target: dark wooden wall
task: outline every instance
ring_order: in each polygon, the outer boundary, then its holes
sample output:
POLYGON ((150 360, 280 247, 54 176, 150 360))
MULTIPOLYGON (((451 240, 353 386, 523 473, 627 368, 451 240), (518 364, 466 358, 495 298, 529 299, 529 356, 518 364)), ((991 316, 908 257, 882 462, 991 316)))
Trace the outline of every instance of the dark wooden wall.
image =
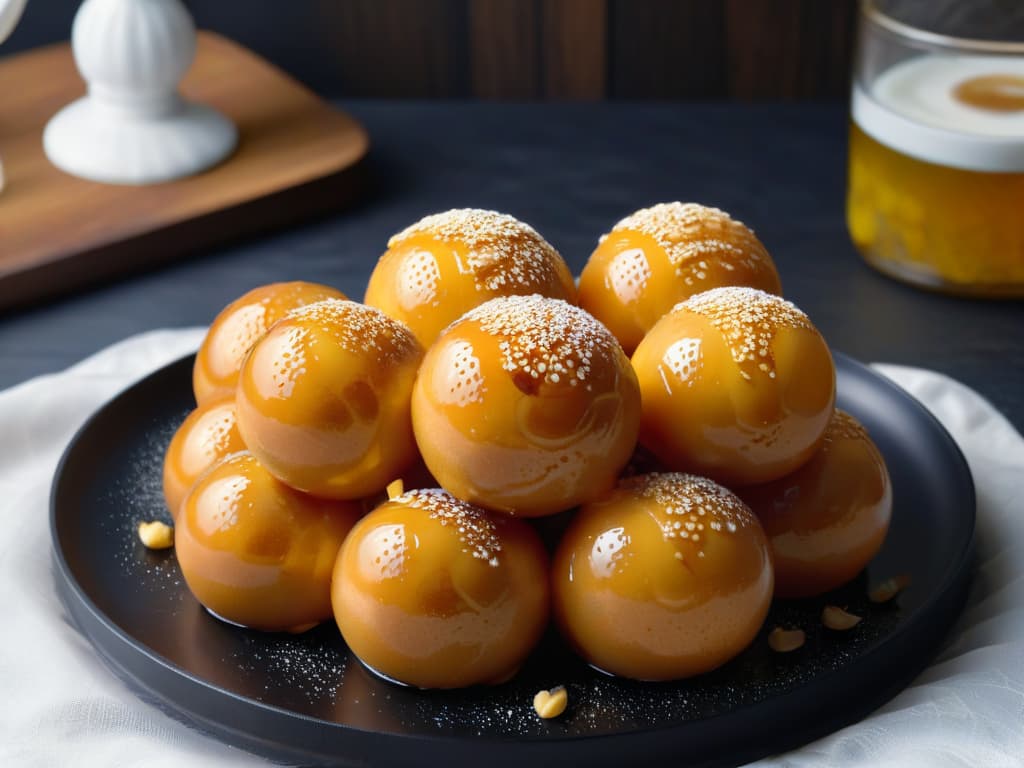
MULTIPOLYGON (((511 100, 686 99, 838 99, 846 96, 856 0, 185 0, 200 26, 211 28, 249 45, 327 96, 392 98, 471 98, 511 100)), ((5 52, 67 37, 77 0, 34 0, 5 52)))

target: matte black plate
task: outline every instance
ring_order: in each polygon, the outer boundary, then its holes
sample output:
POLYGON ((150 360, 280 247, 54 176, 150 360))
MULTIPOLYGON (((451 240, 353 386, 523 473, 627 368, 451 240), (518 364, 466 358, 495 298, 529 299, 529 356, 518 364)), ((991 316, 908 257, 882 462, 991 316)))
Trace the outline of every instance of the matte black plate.
POLYGON ((147 552, 134 531, 140 519, 167 518, 161 491, 162 456, 174 430, 192 406, 190 357, 167 366, 116 397, 85 425, 68 448, 54 482, 51 518, 58 587, 73 619, 108 663, 143 695, 222 740, 276 758, 305 763, 422 764, 440 760, 483 765, 614 765, 658 762, 678 766, 734 764, 797 746, 860 718, 899 691, 928 663, 963 604, 971 571, 975 497, 969 469, 952 439, 921 405, 883 377, 842 355, 837 355, 839 405, 864 422, 887 460, 894 486, 894 517, 884 549, 857 581, 822 599, 775 603, 760 637, 739 657, 714 673, 678 683, 642 684, 605 677, 582 664, 551 634, 512 682, 498 687, 449 692, 421 692, 379 681, 352 658, 330 623, 301 636, 263 634, 229 626, 207 615, 185 588, 174 554, 147 552), (540 721, 531 709, 534 692, 561 684, 569 689, 570 709, 556 721, 540 721), (808 633, 805 648, 785 656, 768 650, 764 634, 775 624, 802 626, 808 633), (857 628, 844 634, 821 629, 820 610, 826 602, 841 604, 866 617, 857 628), (868 585, 897 574, 910 574, 912 585, 890 605, 874 606, 865 597, 868 585))

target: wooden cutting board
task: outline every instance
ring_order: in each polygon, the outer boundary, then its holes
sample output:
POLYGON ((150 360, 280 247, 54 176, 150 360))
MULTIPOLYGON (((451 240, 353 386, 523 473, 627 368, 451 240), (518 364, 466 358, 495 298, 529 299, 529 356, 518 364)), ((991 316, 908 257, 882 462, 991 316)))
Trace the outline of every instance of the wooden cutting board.
POLYGON ((219 166, 190 178, 149 186, 115 186, 78 179, 54 168, 44 156, 41 132, 53 113, 86 91, 66 43, 0 60, 0 148, 7 184, 0 196, 0 310, 23 305, 115 275, 178 259, 214 244, 284 226, 340 208, 359 194, 361 162, 368 149, 368 136, 358 123, 252 52, 216 34, 199 32, 196 60, 181 86, 183 96, 214 106, 233 119, 240 131, 236 152, 219 166))

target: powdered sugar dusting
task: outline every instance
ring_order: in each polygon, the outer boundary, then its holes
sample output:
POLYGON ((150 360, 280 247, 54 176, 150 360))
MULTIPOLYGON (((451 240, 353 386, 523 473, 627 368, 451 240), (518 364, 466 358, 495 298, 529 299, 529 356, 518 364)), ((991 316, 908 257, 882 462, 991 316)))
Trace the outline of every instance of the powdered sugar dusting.
POLYGON ((703 316, 721 333, 729 347, 732 358, 740 367, 740 375, 749 380, 756 373, 762 373, 774 379, 776 375, 771 343, 778 330, 784 328, 816 331, 807 316, 792 303, 779 297, 754 288, 731 286, 709 290, 691 297, 675 306, 671 312, 688 311, 703 316))
POLYGON ((539 382, 590 387, 589 378, 593 365, 608 365, 619 343, 604 326, 586 311, 561 300, 546 298, 536 294, 529 296, 515 296, 493 299, 468 312, 459 322, 477 322, 483 331, 498 338, 503 368, 513 374, 521 374, 539 382))
POLYGON ((621 220, 613 227, 612 232, 631 231, 642 233, 652 238, 663 248, 677 275, 689 286, 696 286, 708 277, 709 262, 713 260, 722 268, 730 272, 740 268, 752 271, 768 269, 774 270, 774 266, 766 250, 752 230, 722 210, 693 203, 670 202, 639 210, 621 220))
POLYGON ((439 521, 442 526, 452 526, 456 529, 463 547, 462 551, 477 559, 486 560, 493 568, 499 565, 498 556, 502 550, 500 538, 495 524, 482 509, 456 498, 444 490, 438 489, 417 489, 390 500, 394 503, 404 504, 426 511, 431 519, 439 521))
POLYGON ((466 261, 468 270, 473 274, 477 291, 529 293, 558 282, 558 266, 565 266, 561 256, 539 233, 527 224, 509 215, 490 210, 476 209, 454 209, 425 217, 394 236, 387 242, 390 249, 413 237, 428 236, 447 243, 461 243, 467 250, 466 261))
POLYGON ((652 473, 628 478, 621 481, 619 487, 630 491, 643 498, 653 500, 663 508, 666 516, 659 521, 665 539, 685 539, 699 543, 708 531, 732 533, 754 523, 754 516, 740 498, 724 487, 707 478, 683 473, 652 473))
MULTIPOLYGON (((290 311, 285 319, 318 327, 321 332, 332 338, 346 350, 369 352, 379 359, 390 361, 397 361, 413 355, 420 347, 412 333, 405 325, 389 317, 378 309, 347 300, 328 299, 290 311)), ((305 333, 296 338, 296 345, 316 345, 314 334, 305 333)))

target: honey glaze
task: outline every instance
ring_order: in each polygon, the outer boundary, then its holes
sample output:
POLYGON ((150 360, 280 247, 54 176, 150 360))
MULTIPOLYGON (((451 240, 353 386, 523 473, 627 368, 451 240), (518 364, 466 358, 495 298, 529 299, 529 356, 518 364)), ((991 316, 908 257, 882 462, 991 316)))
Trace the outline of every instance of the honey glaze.
POLYGON ((589 662, 605 672, 637 679, 666 681, 711 671, 743 650, 758 632, 771 602, 773 574, 767 542, 759 522, 738 497, 709 479, 678 473, 640 475, 623 480, 616 490, 600 501, 583 505, 558 546, 552 572, 555 615, 565 636, 589 662))
POLYGON ((809 597, 827 592, 853 579, 879 551, 886 536, 892 512, 891 483, 883 458, 863 427, 850 415, 837 410, 829 423, 821 448, 809 461, 791 474, 770 483, 740 488, 738 493, 759 518, 770 541, 776 570, 776 596, 786 598, 809 597))
POLYGON ((175 527, 175 549, 182 573, 191 592, 214 615, 241 626, 270 631, 303 631, 331 617, 330 586, 333 564, 343 541, 362 511, 358 503, 321 500, 307 496, 279 482, 247 451, 224 458, 199 479, 183 501, 175 527))
POLYGON ((728 287, 710 290, 678 304, 656 324, 635 351, 632 361, 642 392, 641 443, 668 469, 700 473, 732 486, 763 482, 785 475, 809 459, 819 445, 834 407, 836 373, 828 347, 806 315, 788 301, 752 288, 728 287))
POLYGON ((500 296, 539 294, 575 303, 576 290, 570 270, 558 252, 531 226, 509 215, 481 209, 455 209, 425 217, 391 238, 368 283, 364 301, 407 325, 422 344, 427 348, 445 327, 466 312, 488 300, 500 296))
POLYGON ((195 409, 186 419, 173 436, 165 455, 163 467, 163 487, 165 500, 172 517, 176 518, 182 501, 191 487, 201 474, 227 455, 246 449, 238 429, 233 395, 210 399, 195 409))
POLYGON ((537 534, 523 522, 492 515, 439 489, 419 489, 386 501, 357 524, 339 554, 333 574, 332 591, 334 616, 349 647, 367 667, 388 679, 423 688, 456 688, 475 684, 502 682, 513 674, 537 642, 548 618, 547 558, 537 534))
POLYGON ((408 329, 378 310, 354 302, 331 299, 293 310, 253 346, 242 369, 236 399, 239 430, 247 446, 275 477, 300 490, 328 498, 357 499, 375 493, 410 467, 416 459, 408 402, 423 350, 408 329))
POLYGON ((495 298, 468 313, 443 333, 426 355, 413 391, 412 412, 417 443, 427 467, 440 484, 454 495, 493 510, 524 516, 541 516, 557 513, 610 490, 634 449, 639 419, 639 389, 631 367, 615 338, 588 313, 564 302, 539 296, 495 298))
POLYGON ((239 372, 245 356, 256 341, 278 320, 293 309, 329 298, 345 299, 342 293, 328 286, 301 281, 268 284, 255 288, 232 302, 220 312, 211 325, 197 353, 193 371, 193 388, 197 403, 202 404, 215 398, 233 395, 239 372))

